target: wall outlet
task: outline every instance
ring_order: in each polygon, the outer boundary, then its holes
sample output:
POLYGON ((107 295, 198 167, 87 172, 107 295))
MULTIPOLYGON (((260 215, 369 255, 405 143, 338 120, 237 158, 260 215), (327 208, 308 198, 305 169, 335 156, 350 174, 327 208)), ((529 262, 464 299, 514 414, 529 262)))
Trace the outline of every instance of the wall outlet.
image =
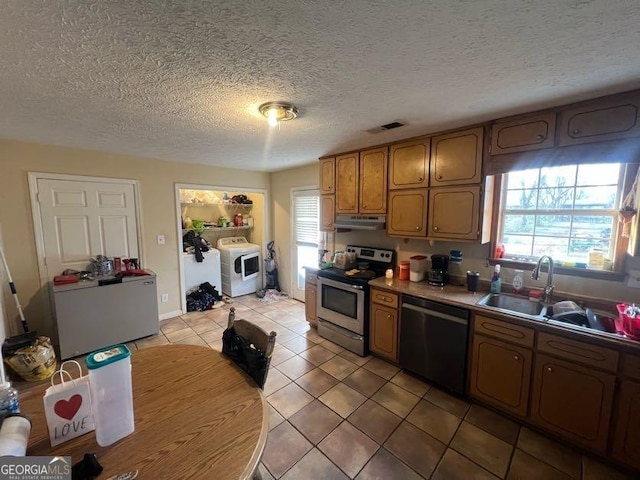
POLYGON ((640 270, 630 270, 628 273, 627 286, 633 288, 640 288, 640 270))
POLYGON ((165 293, 161 295, 161 302, 163 303, 167 303, 169 300, 169 295, 166 293, 165 293))
POLYGON ((160 245, 165 245, 165 236, 163 235, 157 235, 157 244, 160 245))

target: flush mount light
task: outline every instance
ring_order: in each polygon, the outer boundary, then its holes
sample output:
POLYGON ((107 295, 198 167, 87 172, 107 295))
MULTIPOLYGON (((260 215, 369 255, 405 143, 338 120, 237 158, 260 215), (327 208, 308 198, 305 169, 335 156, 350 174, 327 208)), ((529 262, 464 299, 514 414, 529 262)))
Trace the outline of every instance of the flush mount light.
POLYGON ((261 105, 259 108, 260 113, 267 118, 269 125, 273 127, 277 126, 282 121, 287 121, 296 118, 299 110, 291 104, 282 102, 269 102, 261 105))

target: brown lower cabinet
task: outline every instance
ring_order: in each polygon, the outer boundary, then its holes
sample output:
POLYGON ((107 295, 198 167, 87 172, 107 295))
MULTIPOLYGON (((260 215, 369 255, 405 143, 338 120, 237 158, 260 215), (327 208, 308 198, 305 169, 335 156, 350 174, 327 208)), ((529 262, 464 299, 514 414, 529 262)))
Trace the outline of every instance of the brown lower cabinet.
POLYGON ((372 352, 398 362, 398 347, 397 343, 398 335, 398 310, 373 303, 371 303, 370 328, 370 348, 372 352))
POLYGON ((535 360, 531 416, 531 420, 538 425, 593 450, 605 453, 606 449, 615 385, 615 375, 603 372, 538 353, 535 360))
POLYGON ((308 322, 313 326, 317 326, 317 274, 315 273, 307 272, 305 276, 305 315, 308 322))
POLYGON ((628 380, 623 380, 619 391, 617 416, 615 422, 615 429, 612 452, 614 458, 640 470, 640 383, 628 380))
POLYGON ((527 414, 532 356, 532 352, 525 348, 481 335, 476 334, 473 339, 470 390, 472 395, 518 416, 526 416, 527 414))

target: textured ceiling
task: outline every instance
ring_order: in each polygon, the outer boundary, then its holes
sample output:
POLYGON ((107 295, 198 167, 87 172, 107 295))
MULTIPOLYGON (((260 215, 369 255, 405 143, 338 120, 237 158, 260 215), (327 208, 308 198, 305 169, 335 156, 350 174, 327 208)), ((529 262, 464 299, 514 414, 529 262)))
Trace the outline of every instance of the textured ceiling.
POLYGON ((640 2, 636 0, 450 0, 416 1, 348 0, 210 1, 0 0, 0 137, 188 162, 272 171, 315 161, 319 156, 599 95, 640 87, 640 65, 637 48, 640 43, 640 2), (300 110, 299 118, 272 131, 257 111, 258 104, 276 100, 292 101, 300 110), (406 127, 374 135, 364 131, 395 120, 406 122, 406 127))

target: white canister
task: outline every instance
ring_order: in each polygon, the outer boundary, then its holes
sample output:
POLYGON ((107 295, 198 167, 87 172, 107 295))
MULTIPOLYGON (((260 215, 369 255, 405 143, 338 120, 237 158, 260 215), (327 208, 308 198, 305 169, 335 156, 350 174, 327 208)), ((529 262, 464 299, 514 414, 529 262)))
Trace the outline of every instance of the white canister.
POLYGON ((130 351, 126 346, 119 344, 91 353, 86 360, 89 376, 89 380, 94 417, 96 440, 100 446, 107 446, 134 432, 134 423, 130 351))
POLYGON ((427 257, 423 255, 417 255, 410 257, 410 281, 415 282, 424 281, 425 275, 427 264, 427 257))

